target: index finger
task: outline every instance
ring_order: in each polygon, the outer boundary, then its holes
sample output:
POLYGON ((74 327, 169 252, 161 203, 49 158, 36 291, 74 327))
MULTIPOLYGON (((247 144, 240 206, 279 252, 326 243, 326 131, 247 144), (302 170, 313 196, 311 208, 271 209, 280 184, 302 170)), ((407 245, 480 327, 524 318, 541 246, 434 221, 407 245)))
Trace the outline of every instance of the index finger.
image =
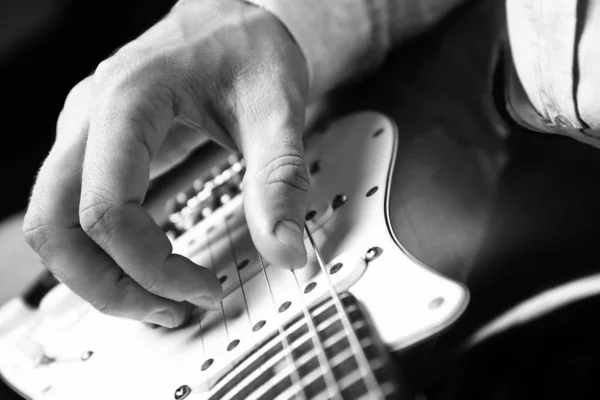
POLYGON ((157 295, 177 301, 188 301, 204 308, 217 309, 222 295, 222 289, 215 275, 209 270, 195 264, 186 258, 172 253, 171 243, 165 234, 141 205, 149 182, 150 161, 158 151, 174 118, 172 98, 163 86, 155 87, 135 88, 124 93, 110 93, 100 100, 92 116, 83 169, 81 198, 79 214, 82 227, 89 236, 114 259, 125 272, 147 290, 157 295))

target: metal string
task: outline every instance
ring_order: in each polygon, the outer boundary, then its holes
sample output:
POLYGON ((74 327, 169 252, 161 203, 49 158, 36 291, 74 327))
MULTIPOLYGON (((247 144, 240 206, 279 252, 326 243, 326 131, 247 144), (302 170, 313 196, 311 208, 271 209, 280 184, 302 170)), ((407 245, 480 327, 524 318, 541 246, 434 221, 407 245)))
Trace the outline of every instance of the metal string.
MULTIPOLYGON (((317 357, 321 371, 322 371, 327 391, 330 397, 328 398, 342 399, 341 393, 338 388, 336 379, 333 373, 331 365, 326 355, 324 347, 319 336, 315 325, 307 306, 303 300, 301 300, 300 303, 311 334, 311 339, 316 350, 318 347, 317 357)), ((293 276, 300 294, 300 298, 302 299, 302 293, 301 287, 295 271, 291 270, 293 276)))
POLYGON ((371 368, 368 360, 356 333, 353 329, 349 318, 329 275, 313 237, 309 230, 305 223, 305 229, 319 265, 326 278, 328 284, 328 288, 339 314, 341 314, 341 320, 348 335, 348 339, 350 343, 352 351, 361 360, 356 360, 361 374, 365 379, 365 384, 370 396, 374 392, 379 392, 380 398, 384 398, 385 396, 382 391, 371 368))
POLYGON ((290 375, 293 383, 301 389, 300 396, 300 400, 307 400, 302 383, 295 361, 292 354, 292 350, 283 327, 279 314, 275 298, 267 275, 265 266, 261 255, 257 250, 258 258, 259 258, 263 274, 271 299, 278 323, 277 327, 284 351, 287 363, 293 368, 290 375), (294 383, 295 379, 296 383, 294 383))
MULTIPOLYGON (((199 329, 201 342, 202 350, 205 358, 206 356, 205 344, 204 342, 202 326, 201 322, 201 318, 200 307, 196 307, 197 313, 198 311, 197 317, 197 321, 199 329)), ((212 253, 210 250, 210 245, 208 241, 208 234, 209 233, 205 232, 204 237, 204 241, 209 252, 211 260, 211 271, 214 267, 213 266, 214 262, 212 259, 212 253)))
MULTIPOLYGON (((213 253, 211 247, 211 242, 209 239, 209 234, 207 229, 205 233, 207 248, 209 252, 211 263, 211 269, 214 273, 214 263, 215 265, 213 253)), ((223 302, 223 301, 220 302, 221 306, 221 313, 223 317, 223 320, 226 334, 227 342, 228 344, 231 341, 227 324, 227 319, 225 313, 223 302)))
MULTIPOLYGON (((240 272, 238 268, 238 263, 237 259, 236 254, 228 225, 227 218, 224 217, 224 223, 231 251, 235 265, 234 268, 236 272, 238 279, 244 303, 244 305, 248 321, 249 327, 252 333, 252 323, 250 315, 246 296, 240 272)), ((255 343, 256 341, 253 332, 252 334, 253 339, 255 343)))
POLYGON ((201 342, 202 351, 205 358, 206 358, 206 353, 204 340, 203 335, 201 320, 200 312, 200 308, 198 307, 196 307, 198 312, 197 317, 197 321, 199 329, 201 342))

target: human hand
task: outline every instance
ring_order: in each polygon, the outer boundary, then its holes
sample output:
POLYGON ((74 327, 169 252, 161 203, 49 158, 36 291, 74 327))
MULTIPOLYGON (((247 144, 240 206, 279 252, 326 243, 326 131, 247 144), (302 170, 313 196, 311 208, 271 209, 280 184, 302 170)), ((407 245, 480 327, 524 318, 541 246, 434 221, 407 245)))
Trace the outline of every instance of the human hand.
POLYGON ((185 0, 179 2, 164 19, 99 65, 94 74, 74 87, 68 96, 58 121, 56 141, 37 177, 23 227, 26 240, 52 272, 73 291, 103 313, 173 327, 184 322, 191 303, 207 309, 217 309, 222 296, 222 287, 212 272, 174 253, 168 238, 141 206, 150 179, 179 163, 202 142, 203 133, 229 147, 237 146, 247 159, 244 206, 251 235, 258 250, 272 263, 294 267, 306 263, 302 229, 309 179, 303 156, 302 134, 308 87, 307 65, 301 51, 280 22, 267 11, 238 0, 185 0))

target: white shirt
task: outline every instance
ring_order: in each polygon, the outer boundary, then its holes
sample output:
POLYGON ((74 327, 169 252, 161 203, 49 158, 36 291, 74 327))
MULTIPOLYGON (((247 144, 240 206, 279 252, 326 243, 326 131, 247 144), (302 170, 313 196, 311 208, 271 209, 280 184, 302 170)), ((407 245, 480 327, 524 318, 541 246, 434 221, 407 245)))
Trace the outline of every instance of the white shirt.
MULTIPOLYGON (((600 45, 600 0, 506 0, 509 37, 514 63, 526 101, 532 105, 537 117, 531 119, 531 113, 521 116, 530 128, 549 133, 567 135, 600 148, 600 45)), ((276 15, 287 28, 302 50, 308 63, 311 97, 317 97, 343 82, 378 67, 392 49, 408 39, 422 32, 440 20, 464 0, 245 0, 265 8, 276 15)))

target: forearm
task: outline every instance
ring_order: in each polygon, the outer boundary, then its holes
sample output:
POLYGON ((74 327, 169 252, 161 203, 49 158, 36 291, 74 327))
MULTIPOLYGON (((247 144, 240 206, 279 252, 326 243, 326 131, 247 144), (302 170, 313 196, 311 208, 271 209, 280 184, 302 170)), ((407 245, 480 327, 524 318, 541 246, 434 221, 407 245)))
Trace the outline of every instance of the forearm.
POLYGON ((375 69, 381 64, 390 50, 407 39, 425 30, 443 17, 454 7, 466 0, 245 0, 270 10, 281 20, 302 49, 308 64, 310 79, 310 95, 313 99, 348 80, 375 69))

